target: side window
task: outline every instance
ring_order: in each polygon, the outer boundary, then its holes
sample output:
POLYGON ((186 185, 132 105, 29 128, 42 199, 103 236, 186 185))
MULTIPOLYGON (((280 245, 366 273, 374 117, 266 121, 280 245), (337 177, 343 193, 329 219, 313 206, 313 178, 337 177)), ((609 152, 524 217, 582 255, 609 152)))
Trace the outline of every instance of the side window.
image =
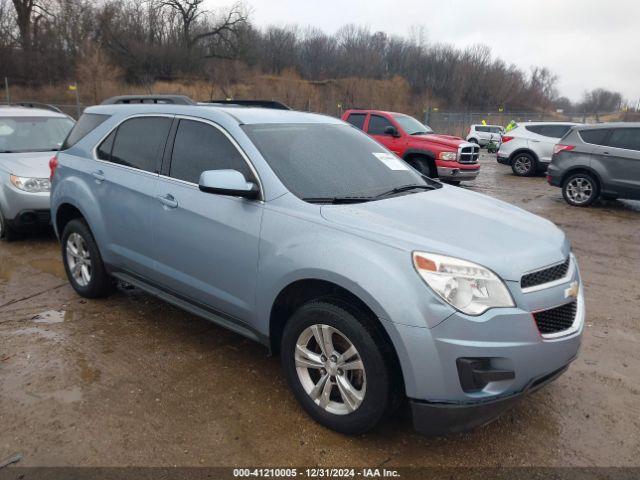
POLYGON ((73 146, 88 134, 110 117, 110 115, 85 113, 81 115, 81 116, 61 146, 61 150, 65 150, 73 146))
POLYGON ((500 134, 502 133, 502 129, 499 127, 490 127, 490 132, 493 133, 500 134))
POLYGON ((358 114, 352 113, 354 114, 350 114, 346 121, 361 130, 365 129, 364 128, 364 123, 366 118, 366 114, 358 114))
POLYGON ((546 135, 542 132, 544 132, 544 126, 540 125, 528 125, 524 127, 526 128, 525 129, 533 133, 535 133, 541 135, 546 135))
POLYGON ((384 135, 385 128, 392 125, 390 121, 383 117, 378 115, 371 115, 369 122, 368 129, 368 133, 372 135, 384 135))
POLYGON ((247 180, 251 181, 254 177, 248 165, 238 150, 220 130, 202 122, 187 120, 181 120, 177 130, 173 148, 170 172, 171 177, 197 184, 202 173, 209 170, 232 169, 242 172, 247 180))
POLYGON ((100 160, 111 161, 111 155, 115 137, 116 133, 116 129, 109 134, 109 135, 98 147, 96 150, 97 156, 100 160))
POLYGON ((604 146, 608 135, 610 131, 609 129, 592 129, 588 130, 583 130, 578 133, 584 142, 591 144, 604 146))
POLYGON ((489 131, 489 128, 485 126, 477 126, 476 129, 476 131, 485 133, 489 131))
POLYGON ((610 137, 608 141, 609 146, 617 148, 640 151, 640 128, 621 128, 617 129, 613 129, 610 137))
POLYGON ((157 172, 159 155, 164 147, 169 130, 172 122, 172 118, 162 117, 139 117, 125 121, 118 127, 113 147, 110 161, 119 164, 150 172, 157 172))
POLYGON ((543 134, 549 137, 556 138, 561 138, 568 133, 571 127, 570 125, 548 125, 544 127, 543 134))

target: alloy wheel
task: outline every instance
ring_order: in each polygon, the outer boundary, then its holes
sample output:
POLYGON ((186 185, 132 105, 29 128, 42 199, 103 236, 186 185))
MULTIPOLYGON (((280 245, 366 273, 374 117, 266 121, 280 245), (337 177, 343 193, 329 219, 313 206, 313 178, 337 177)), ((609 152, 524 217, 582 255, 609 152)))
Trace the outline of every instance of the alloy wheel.
POLYGON ((341 332, 337 329, 328 325, 320 324, 315 324, 302 331, 296 342, 295 362, 298 378, 309 397, 321 408, 330 413, 338 415, 345 415, 354 411, 361 405, 366 393, 366 377, 364 365, 360 355, 353 343, 341 332))
POLYGON ((80 287, 85 287, 90 283, 92 275, 92 265, 90 253, 83 237, 77 233, 73 233, 67 238, 66 251, 66 259, 69 269, 74 280, 80 287))
POLYGON ((513 167, 516 172, 521 175, 527 175, 531 171, 532 167, 532 163, 531 159, 527 156, 518 156, 514 161, 513 167))
POLYGON ((590 179, 583 177, 574 177, 566 184, 566 193, 570 200, 576 204, 583 204, 589 201, 594 192, 594 187, 590 179))

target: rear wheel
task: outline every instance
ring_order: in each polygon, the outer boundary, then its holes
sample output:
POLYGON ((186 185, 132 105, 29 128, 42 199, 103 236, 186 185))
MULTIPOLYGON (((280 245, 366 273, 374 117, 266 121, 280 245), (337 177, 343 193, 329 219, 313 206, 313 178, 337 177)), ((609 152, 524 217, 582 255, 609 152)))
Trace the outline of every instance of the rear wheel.
POLYGON ((524 152, 516 154, 511 163, 513 173, 518 176, 532 176, 536 171, 537 167, 537 163, 535 159, 531 154, 524 152))
POLYGON ((346 434, 357 434, 365 432, 375 427, 393 403, 390 371, 380 344, 367 316, 354 307, 337 299, 326 298, 308 302, 295 312, 285 327, 281 348, 282 365, 288 382, 301 405, 312 418, 324 426, 346 434))
POLYGON ((590 205, 599 197, 599 184, 593 175, 585 172, 580 172, 569 176, 563 184, 562 190, 565 201, 571 205, 576 206, 585 207, 590 205))
POLYGON ((76 292, 80 295, 87 298, 96 298, 106 296, 113 291, 115 284, 112 278, 107 274, 97 245, 89 228, 82 219, 74 219, 69 222, 64 229, 62 237, 62 253, 65 270, 70 283, 76 292))

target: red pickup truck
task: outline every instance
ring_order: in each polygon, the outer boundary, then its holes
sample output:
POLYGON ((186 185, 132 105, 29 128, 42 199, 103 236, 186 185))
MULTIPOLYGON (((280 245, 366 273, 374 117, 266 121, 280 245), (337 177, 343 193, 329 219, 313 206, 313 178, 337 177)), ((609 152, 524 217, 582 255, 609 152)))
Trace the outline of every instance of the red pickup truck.
POLYGON ((464 180, 474 180, 478 175, 480 168, 478 161, 479 155, 479 146, 468 142, 458 137, 435 134, 431 128, 423 124, 412 117, 404 114, 374 110, 347 110, 343 115, 342 119, 367 133, 388 149, 403 159, 415 169, 432 178, 438 178, 449 183, 457 184, 464 180))

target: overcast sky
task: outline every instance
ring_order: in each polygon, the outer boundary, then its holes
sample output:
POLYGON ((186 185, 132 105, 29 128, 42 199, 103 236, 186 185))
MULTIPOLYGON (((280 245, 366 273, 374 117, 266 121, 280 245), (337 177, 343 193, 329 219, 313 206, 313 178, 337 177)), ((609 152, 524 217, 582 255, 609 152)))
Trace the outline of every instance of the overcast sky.
POLYGON ((291 0, 246 0, 246 4, 253 10, 252 19, 258 26, 295 24, 316 26, 331 34, 343 24, 352 23, 369 26, 372 30, 407 36, 411 26, 425 26, 428 42, 445 42, 461 47, 479 43, 489 45, 495 56, 528 70, 531 65, 547 66, 558 75, 560 93, 575 101, 580 99, 585 90, 601 87, 619 91, 628 99, 635 103, 640 99, 640 0, 291 0))

